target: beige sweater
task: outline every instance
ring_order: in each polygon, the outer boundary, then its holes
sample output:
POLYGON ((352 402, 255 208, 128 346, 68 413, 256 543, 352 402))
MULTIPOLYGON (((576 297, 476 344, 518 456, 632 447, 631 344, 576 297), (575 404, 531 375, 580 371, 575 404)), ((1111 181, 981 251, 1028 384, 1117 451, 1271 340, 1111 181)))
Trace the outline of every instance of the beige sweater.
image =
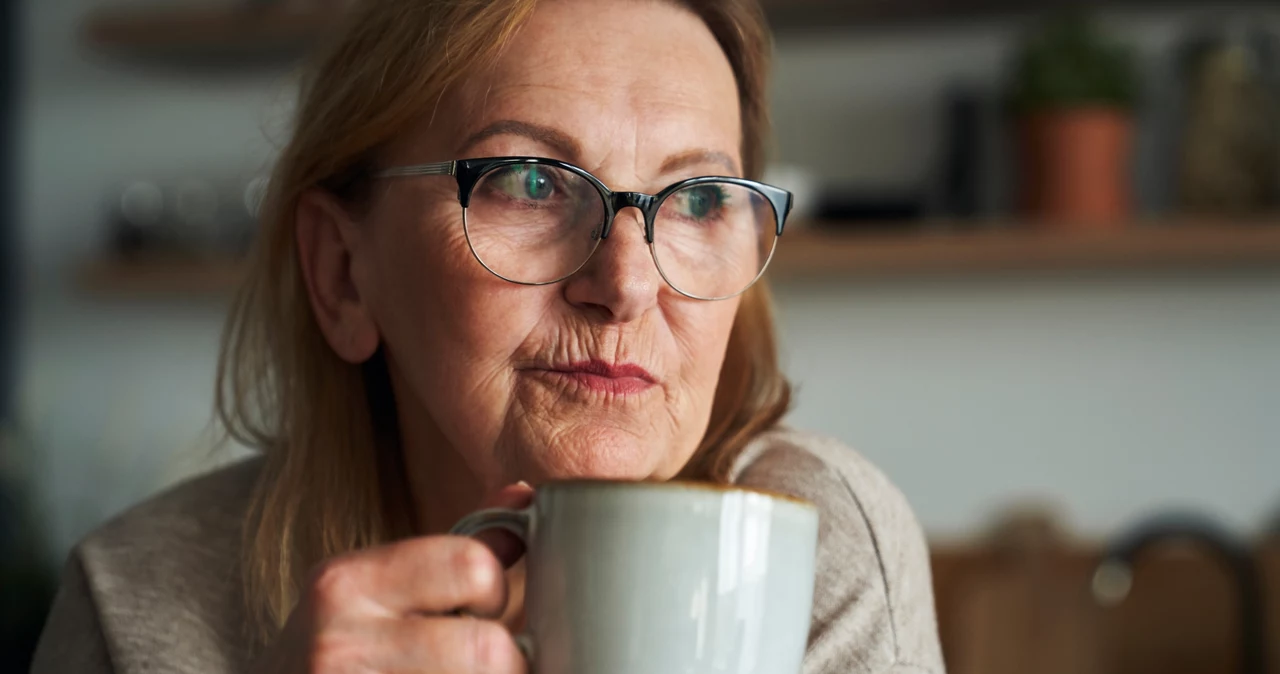
MULTIPOLYGON (((35 657, 33 673, 134 674, 145 672, 219 674, 247 671, 254 655, 245 638, 238 561, 241 520, 260 462, 251 460, 190 481, 114 519, 79 544, 68 561, 60 590, 35 657)), ((811 631, 803 674, 942 673, 943 667, 937 633, 926 542, 905 500, 880 472, 854 451, 833 441, 784 429, 763 435, 749 446, 738 461, 732 478, 736 483, 788 493, 814 502, 820 509, 820 538, 811 631)))

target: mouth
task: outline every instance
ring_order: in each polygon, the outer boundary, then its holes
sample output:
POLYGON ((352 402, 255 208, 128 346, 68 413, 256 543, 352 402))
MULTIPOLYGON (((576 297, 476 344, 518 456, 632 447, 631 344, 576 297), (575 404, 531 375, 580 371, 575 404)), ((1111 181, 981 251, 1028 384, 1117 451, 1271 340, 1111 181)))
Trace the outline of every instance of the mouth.
POLYGON ((608 363, 599 359, 579 362, 530 368, 535 373, 567 383, 574 383, 586 389, 597 392, 616 395, 632 395, 641 393, 657 385, 657 378, 640 366, 629 363, 608 363))

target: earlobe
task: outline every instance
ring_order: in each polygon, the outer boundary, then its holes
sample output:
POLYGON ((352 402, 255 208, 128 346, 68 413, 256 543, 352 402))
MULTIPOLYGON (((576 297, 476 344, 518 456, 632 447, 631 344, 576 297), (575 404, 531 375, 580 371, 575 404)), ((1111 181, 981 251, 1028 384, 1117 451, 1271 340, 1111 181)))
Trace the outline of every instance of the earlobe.
POLYGON ((341 359, 353 363, 362 363, 373 355, 380 341, 380 335, 365 296, 361 291, 359 234, 348 213, 337 200, 325 191, 313 189, 300 196, 295 217, 296 239, 299 262, 315 319, 330 346, 341 359))

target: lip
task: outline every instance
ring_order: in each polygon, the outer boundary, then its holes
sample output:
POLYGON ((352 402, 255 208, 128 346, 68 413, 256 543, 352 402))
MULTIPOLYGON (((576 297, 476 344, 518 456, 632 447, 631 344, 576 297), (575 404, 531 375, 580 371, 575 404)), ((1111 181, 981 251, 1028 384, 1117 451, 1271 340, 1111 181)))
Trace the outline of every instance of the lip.
POLYGON ((598 359, 566 364, 532 368, 536 371, 553 378, 574 382, 590 390, 608 394, 623 395, 640 393, 656 385, 657 379, 641 366, 630 363, 609 363, 598 359))

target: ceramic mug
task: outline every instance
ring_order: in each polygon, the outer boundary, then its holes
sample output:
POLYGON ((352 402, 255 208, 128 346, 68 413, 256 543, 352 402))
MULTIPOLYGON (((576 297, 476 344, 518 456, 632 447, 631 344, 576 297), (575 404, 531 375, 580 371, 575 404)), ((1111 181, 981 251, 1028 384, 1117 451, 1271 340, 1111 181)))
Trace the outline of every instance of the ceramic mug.
POLYGON ((496 509, 477 512, 460 521, 451 533, 467 536, 498 527, 519 536, 527 545, 526 614, 527 633, 516 638, 536 674, 698 674, 721 672, 740 674, 799 674, 806 645, 813 595, 818 516, 815 506, 789 497, 739 488, 679 482, 651 483, 576 481, 545 484, 537 489, 531 506, 522 510, 496 509))

